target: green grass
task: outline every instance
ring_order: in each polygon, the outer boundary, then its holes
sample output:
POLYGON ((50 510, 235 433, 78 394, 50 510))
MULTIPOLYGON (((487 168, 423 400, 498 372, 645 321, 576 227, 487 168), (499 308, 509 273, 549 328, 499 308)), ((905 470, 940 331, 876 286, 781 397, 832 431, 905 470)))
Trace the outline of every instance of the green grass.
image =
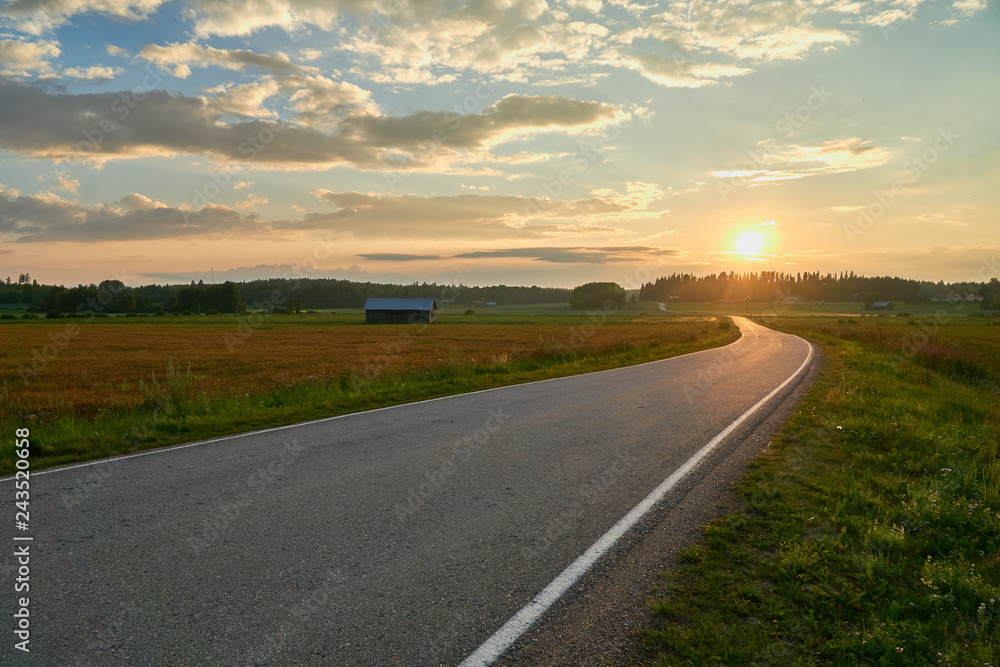
POLYGON ((643 639, 646 665, 1000 665, 1000 384, 1000 330, 986 322, 962 318, 912 324, 903 319, 762 318, 766 326, 813 338, 822 345, 826 360, 821 375, 794 416, 738 486, 744 508, 706 526, 704 540, 680 553, 678 569, 667 573, 643 639))
MULTIPOLYGON (((305 381, 274 389, 243 393, 213 394, 193 392, 190 365, 171 360, 166 373, 159 373, 138 382, 144 405, 129 407, 115 405, 99 411, 97 415, 81 415, 71 406, 66 406, 41 422, 16 423, 0 414, 0 423, 5 431, 28 426, 32 431, 32 470, 263 428, 477 390, 606 369, 660 359, 728 344, 739 338, 739 330, 728 320, 681 318, 677 331, 660 342, 637 344, 625 339, 597 348, 585 346, 573 351, 551 349, 541 337, 536 350, 518 356, 501 351, 477 363, 462 355, 419 370, 410 369, 367 376, 348 369, 333 379, 305 381)), ((358 322, 355 314, 327 314, 272 316, 260 328, 280 328, 283 322, 352 326, 358 322)), ((483 337, 495 338, 498 326, 522 327, 553 319, 517 312, 497 315, 492 327, 483 327, 483 337)), ((10 474, 14 468, 13 448, 0 449, 0 472, 10 474)), ((571 315, 553 320, 566 326, 589 321, 585 315, 571 315)), ((616 322, 636 322, 635 315, 612 315, 603 326, 613 328, 616 322)), ((203 317, 206 323, 228 316, 203 317)), ((166 317, 152 320, 190 320, 166 317)), ((4 383, 0 397, 10 390, 4 383)), ((444 334, 448 329, 434 328, 444 334)))

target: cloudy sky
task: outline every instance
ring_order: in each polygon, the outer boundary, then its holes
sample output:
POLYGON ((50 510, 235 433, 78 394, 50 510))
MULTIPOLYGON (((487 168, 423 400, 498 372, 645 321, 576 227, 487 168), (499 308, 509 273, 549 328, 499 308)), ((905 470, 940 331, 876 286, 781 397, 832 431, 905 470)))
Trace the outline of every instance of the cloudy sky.
POLYGON ((615 0, 96 0, 0 0, 0 260, 3 276, 28 272, 41 282, 72 285, 117 277, 133 284, 211 279, 306 275, 375 280, 572 286, 588 280, 613 280, 633 288, 642 280, 676 271, 704 274, 725 270, 840 271, 961 281, 997 275, 1000 198, 1000 11, 993 0, 778 0, 771 2, 615 0))

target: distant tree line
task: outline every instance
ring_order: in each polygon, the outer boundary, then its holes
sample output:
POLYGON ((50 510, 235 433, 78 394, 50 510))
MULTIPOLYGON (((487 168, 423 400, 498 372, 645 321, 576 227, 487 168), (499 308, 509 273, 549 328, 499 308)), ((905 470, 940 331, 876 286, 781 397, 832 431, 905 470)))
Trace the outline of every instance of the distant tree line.
POLYGON ((850 272, 822 274, 818 272, 790 273, 764 271, 760 272, 725 272, 703 276, 675 273, 643 285, 640 291, 640 299, 665 302, 671 299, 695 302, 736 301, 749 299, 755 302, 769 302, 795 296, 807 301, 847 302, 852 301, 925 301, 954 294, 962 295, 975 294, 983 296, 983 308, 991 308, 1000 301, 1000 281, 994 277, 987 283, 966 282, 952 283, 921 281, 888 276, 866 277, 850 272))
POLYGON ((436 298, 442 306, 450 304, 473 306, 476 302, 491 301, 500 304, 567 303, 571 290, 560 288, 510 286, 502 285, 485 287, 458 285, 440 285, 436 283, 386 284, 330 279, 266 279, 240 283, 229 281, 219 284, 191 283, 187 285, 150 285, 130 287, 117 280, 106 280, 97 285, 81 285, 70 288, 58 285, 41 285, 23 273, 20 280, 0 283, 0 305, 25 307, 35 311, 130 313, 207 312, 238 313, 251 309, 300 311, 309 309, 361 308, 368 297, 398 298, 415 297, 436 298))
POLYGON ((81 285, 70 288, 59 285, 41 285, 36 282, 21 284, 0 284, 0 304, 9 305, 14 304, 38 311, 54 311, 62 313, 122 313, 209 312, 238 313, 246 311, 238 284, 229 281, 219 284, 192 283, 188 285, 149 285, 138 287, 129 287, 117 280, 106 280, 97 285, 81 285))
MULTIPOLYGON (((42 285, 25 273, 0 283, 0 306, 28 308, 35 311, 130 313, 206 312, 237 313, 247 310, 291 310, 361 308, 368 297, 394 298, 433 297, 442 305, 476 306, 477 302, 494 302, 501 305, 571 302, 571 289, 531 286, 486 286, 446 285, 434 283, 389 284, 320 278, 280 278, 216 284, 156 285, 130 287, 117 280, 69 288, 59 285, 42 285)), ((1000 307, 1000 282, 994 277, 989 283, 932 283, 893 277, 867 277, 849 273, 786 273, 765 271, 748 273, 726 272, 704 276, 676 273, 643 285, 639 295, 642 300, 665 301, 672 299, 697 302, 752 300, 756 302, 770 302, 794 295, 808 301, 923 301, 951 294, 980 294, 984 308, 1000 307)), ((587 297, 579 296, 584 307, 599 307, 609 297, 617 303, 625 298, 622 292, 604 290, 614 283, 592 283, 587 297)))
POLYGON ((559 288, 512 286, 503 285, 483 287, 461 285, 446 285, 434 283, 388 284, 331 279, 276 279, 253 280, 241 285, 241 293, 248 307, 255 308, 254 304, 268 305, 276 301, 275 294, 288 301, 286 307, 311 309, 318 308, 362 308, 367 298, 435 298, 441 306, 453 304, 471 307, 478 301, 491 301, 501 305, 544 303, 566 303, 571 290, 559 288))

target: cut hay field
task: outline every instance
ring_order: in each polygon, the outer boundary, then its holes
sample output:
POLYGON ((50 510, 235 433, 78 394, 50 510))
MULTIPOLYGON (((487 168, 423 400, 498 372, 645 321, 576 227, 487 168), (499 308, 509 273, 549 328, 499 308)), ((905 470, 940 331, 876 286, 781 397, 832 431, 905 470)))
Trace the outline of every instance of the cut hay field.
MULTIPOLYGON (((641 317, 636 313, 601 316, 530 314, 446 315, 432 325, 364 325, 358 313, 241 316, 15 320, 0 323, 3 346, 0 358, 0 427, 5 433, 23 427, 32 428, 34 467, 122 453, 145 448, 466 391, 640 362, 725 344, 739 337, 735 326, 712 318, 641 317)), ((0 465, 8 473, 14 460, 4 452, 0 465)))

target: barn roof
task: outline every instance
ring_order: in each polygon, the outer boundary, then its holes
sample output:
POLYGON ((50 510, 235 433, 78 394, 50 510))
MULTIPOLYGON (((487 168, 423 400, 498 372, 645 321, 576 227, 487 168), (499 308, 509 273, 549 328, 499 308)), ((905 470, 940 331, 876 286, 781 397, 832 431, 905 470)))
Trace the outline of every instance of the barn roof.
POLYGON ((881 307, 884 308, 889 306, 892 305, 892 301, 876 301, 878 302, 873 302, 872 307, 877 308, 881 307))
POLYGON ((429 311, 437 308, 434 298, 368 298, 365 303, 364 310, 408 310, 429 311))

